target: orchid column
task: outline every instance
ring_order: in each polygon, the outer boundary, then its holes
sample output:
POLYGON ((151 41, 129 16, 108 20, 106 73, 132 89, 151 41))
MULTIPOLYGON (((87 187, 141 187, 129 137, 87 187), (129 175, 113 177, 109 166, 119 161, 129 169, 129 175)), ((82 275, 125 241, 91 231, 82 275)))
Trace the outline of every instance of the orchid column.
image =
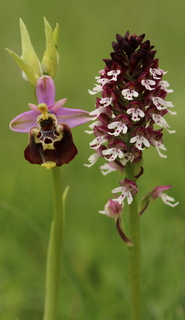
POLYGON ((46 19, 44 19, 46 39, 46 48, 42 62, 40 62, 31 43, 30 37, 24 24, 20 19, 20 24, 22 44, 22 56, 20 57, 11 50, 7 49, 21 68, 23 74, 23 78, 29 82, 34 89, 37 99, 37 104, 28 103, 30 110, 19 115, 10 122, 10 130, 29 134, 29 142, 24 152, 25 159, 32 164, 37 164, 47 169, 52 169, 53 183, 54 213, 48 247, 46 274, 46 288, 44 314, 43 320, 56 320, 60 277, 60 270, 64 228, 64 219, 65 201, 68 188, 63 192, 59 167, 72 161, 78 152, 73 140, 71 129, 90 120, 92 118, 86 110, 62 108, 68 99, 61 99, 55 103, 55 85, 53 79, 56 73, 59 59, 57 48, 59 26, 57 25, 53 32, 46 19))
POLYGON ((156 198, 160 198, 167 204, 173 207, 177 205, 172 198, 162 192, 168 189, 172 186, 160 186, 156 187, 150 192, 144 196, 139 208, 137 202, 137 195, 138 191, 137 180, 144 173, 143 162, 143 151, 151 146, 155 147, 161 159, 167 156, 162 152, 167 150, 163 143, 163 130, 165 129, 170 133, 174 133, 165 119, 165 115, 169 113, 175 116, 176 112, 172 111, 173 106, 172 102, 165 100, 167 94, 174 90, 169 89, 169 83, 162 77, 167 73, 159 68, 159 60, 154 58, 156 52, 150 44, 150 41, 143 42, 145 34, 138 36, 136 34, 130 35, 128 31, 123 38, 121 35, 116 35, 117 42, 112 42, 113 51, 111 54, 111 59, 104 59, 105 65, 104 69, 100 71, 94 88, 88 92, 92 95, 101 94, 101 97, 96 99, 96 109, 90 113, 94 118, 95 122, 91 123, 89 134, 93 133, 95 137, 89 146, 96 152, 89 157, 90 164, 85 166, 91 167, 102 156, 107 162, 100 168, 103 175, 119 170, 125 177, 119 182, 120 186, 113 189, 112 193, 116 195, 113 199, 109 199, 101 213, 111 217, 115 218, 117 231, 128 247, 129 280, 130 290, 130 312, 132 320, 142 320, 142 301, 140 251, 140 237, 139 218, 151 201, 156 198), (127 200, 129 209, 129 236, 127 237, 123 229, 121 215, 125 200, 127 200))

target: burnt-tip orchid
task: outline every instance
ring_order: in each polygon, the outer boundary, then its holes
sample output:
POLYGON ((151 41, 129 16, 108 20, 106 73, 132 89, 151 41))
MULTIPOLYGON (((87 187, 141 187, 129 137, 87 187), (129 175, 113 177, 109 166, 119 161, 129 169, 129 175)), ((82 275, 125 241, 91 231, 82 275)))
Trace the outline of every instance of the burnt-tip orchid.
POLYGON ((38 103, 38 105, 30 103, 28 104, 31 110, 23 113, 19 115, 10 122, 10 129, 17 132, 29 133, 29 144, 25 151, 25 157, 30 163, 43 165, 43 167, 50 168, 56 165, 57 166, 68 163, 72 160, 77 153, 77 150, 73 142, 72 136, 70 128, 80 125, 91 120, 91 117, 87 111, 76 109, 63 108, 63 106, 68 99, 62 99, 56 102, 55 101, 55 85, 53 79, 50 77, 45 75, 38 79, 36 86, 36 92, 38 103))
MULTIPOLYGON (((89 158, 89 163, 85 166, 90 167, 102 156, 106 162, 100 168, 103 175, 118 170, 125 175, 125 179, 120 182, 121 187, 117 187, 112 190, 113 195, 121 192, 121 195, 114 198, 112 200, 122 205, 126 198, 129 206, 131 204, 135 195, 138 191, 136 180, 144 173, 143 164, 143 154, 150 146, 154 147, 161 158, 168 157, 162 152, 167 150, 163 142, 163 131, 166 130, 170 134, 176 131, 171 129, 165 118, 166 114, 176 115, 176 111, 172 111, 173 106, 172 102, 165 100, 167 94, 173 92, 169 87, 169 83, 163 79, 167 72, 159 68, 159 60, 155 58, 155 51, 149 41, 143 41, 145 34, 138 36, 135 34, 131 35, 127 31, 124 37, 118 34, 116 36, 117 41, 112 42, 113 51, 110 55, 110 59, 104 59, 105 65, 96 78, 97 81, 93 89, 89 91, 90 95, 100 94, 96 99, 96 109, 90 112, 93 117, 94 122, 89 126, 91 130, 85 131, 89 134, 94 134, 94 138, 90 143, 90 148, 95 151, 89 158)), ((173 206, 168 202, 173 198, 166 197, 160 192, 157 197, 161 197, 164 203, 173 206)), ((114 206, 114 214, 115 216, 115 209, 120 217, 119 207, 114 206)), ((110 215, 106 205, 104 212, 108 217, 110 215)), ((152 192, 149 197, 154 197, 152 192)), ((160 189, 160 187, 156 187, 154 190, 160 189)))

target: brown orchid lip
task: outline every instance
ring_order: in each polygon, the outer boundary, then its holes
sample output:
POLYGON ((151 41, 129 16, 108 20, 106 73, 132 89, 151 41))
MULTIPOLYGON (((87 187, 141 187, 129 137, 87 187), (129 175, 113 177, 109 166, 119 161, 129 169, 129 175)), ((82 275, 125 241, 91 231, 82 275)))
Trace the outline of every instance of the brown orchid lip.
POLYGON ((75 157, 77 153, 77 149, 74 143, 71 131, 69 127, 65 124, 55 125, 55 122, 53 122, 52 130, 46 132, 43 127, 39 127, 33 128, 30 132, 29 139, 29 143, 24 153, 26 160, 33 164, 39 164, 48 169, 53 167, 55 162, 55 166, 62 166, 63 164, 67 164, 75 157))

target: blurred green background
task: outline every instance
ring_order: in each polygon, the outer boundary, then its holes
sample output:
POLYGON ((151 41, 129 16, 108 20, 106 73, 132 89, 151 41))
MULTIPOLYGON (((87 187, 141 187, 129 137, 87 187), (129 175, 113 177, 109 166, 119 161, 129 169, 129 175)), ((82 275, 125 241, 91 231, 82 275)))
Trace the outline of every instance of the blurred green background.
MULTIPOLYGON (((175 92, 167 96, 173 103, 178 115, 166 117, 172 128, 177 130, 176 134, 171 135, 165 132, 164 143, 168 150, 168 159, 160 159, 154 147, 144 153, 145 161, 145 174, 139 179, 140 197, 157 185, 174 185, 168 193, 181 203, 174 208, 165 206, 160 200, 156 200, 141 218, 143 298, 144 302, 144 319, 177 320, 185 319, 185 223, 184 204, 185 118, 184 62, 185 52, 185 0, 162 0, 105 1, 97 0, 91 1, 33 0, 1 1, 0 20, 0 56, 1 107, 0 208, 0 320, 37 320, 42 319, 45 281, 45 267, 47 244, 52 214, 52 187, 51 172, 36 165, 31 165, 24 160, 23 151, 27 144, 27 134, 14 133, 9 130, 8 124, 16 115, 27 110, 29 102, 35 103, 35 99, 27 83, 22 80, 20 69, 4 49, 7 47, 21 55, 19 20, 20 16, 28 28, 32 41, 41 59, 45 46, 43 16, 46 16, 53 28, 58 21, 61 30, 59 43, 60 63, 55 81, 57 89, 57 99, 68 98, 67 107, 80 108, 90 111, 94 109, 95 97, 89 95, 87 90, 93 88, 98 71, 104 67, 103 58, 108 58, 111 51, 111 43, 115 38, 116 33, 124 35, 128 29, 130 33, 145 34, 157 50, 156 58, 160 58, 160 68, 170 71, 165 77, 175 92)), ((105 177, 101 175, 99 168, 101 161, 89 169, 83 166, 92 152, 88 146, 93 137, 84 133, 89 126, 85 125, 73 129, 74 138, 80 154, 68 165, 61 168, 64 186, 71 185, 67 203, 64 255, 62 266, 61 289, 58 319, 83 320, 102 320, 129 319, 128 283, 127 276, 127 249, 116 231, 114 221, 98 213, 111 195, 111 190, 116 187, 121 179, 119 173, 113 173, 105 177)))

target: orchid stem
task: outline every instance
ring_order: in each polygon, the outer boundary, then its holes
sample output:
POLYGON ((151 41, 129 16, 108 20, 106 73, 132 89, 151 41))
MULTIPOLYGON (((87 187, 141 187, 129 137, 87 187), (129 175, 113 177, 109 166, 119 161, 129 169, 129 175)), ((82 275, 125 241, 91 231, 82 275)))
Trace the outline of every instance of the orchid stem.
POLYGON ((43 320, 55 320, 57 315, 57 309, 59 290, 60 277, 61 257, 63 241, 64 225, 64 205, 65 199, 62 195, 62 187, 60 171, 59 167, 55 167, 51 169, 52 171, 53 178, 54 200, 54 215, 53 220, 51 226, 50 236, 49 240, 47 256, 46 275, 46 287, 45 300, 44 315, 43 320))
MULTIPOLYGON (((137 198, 137 193, 133 198, 132 202, 129 206, 129 237, 133 244, 133 246, 128 246, 128 277, 129 281, 130 301, 130 320, 142 320, 142 294, 141 273, 140 244, 140 228, 138 211, 137 198)), ((133 164, 128 163, 126 170, 127 172, 127 178, 134 181, 134 168, 133 164)))

